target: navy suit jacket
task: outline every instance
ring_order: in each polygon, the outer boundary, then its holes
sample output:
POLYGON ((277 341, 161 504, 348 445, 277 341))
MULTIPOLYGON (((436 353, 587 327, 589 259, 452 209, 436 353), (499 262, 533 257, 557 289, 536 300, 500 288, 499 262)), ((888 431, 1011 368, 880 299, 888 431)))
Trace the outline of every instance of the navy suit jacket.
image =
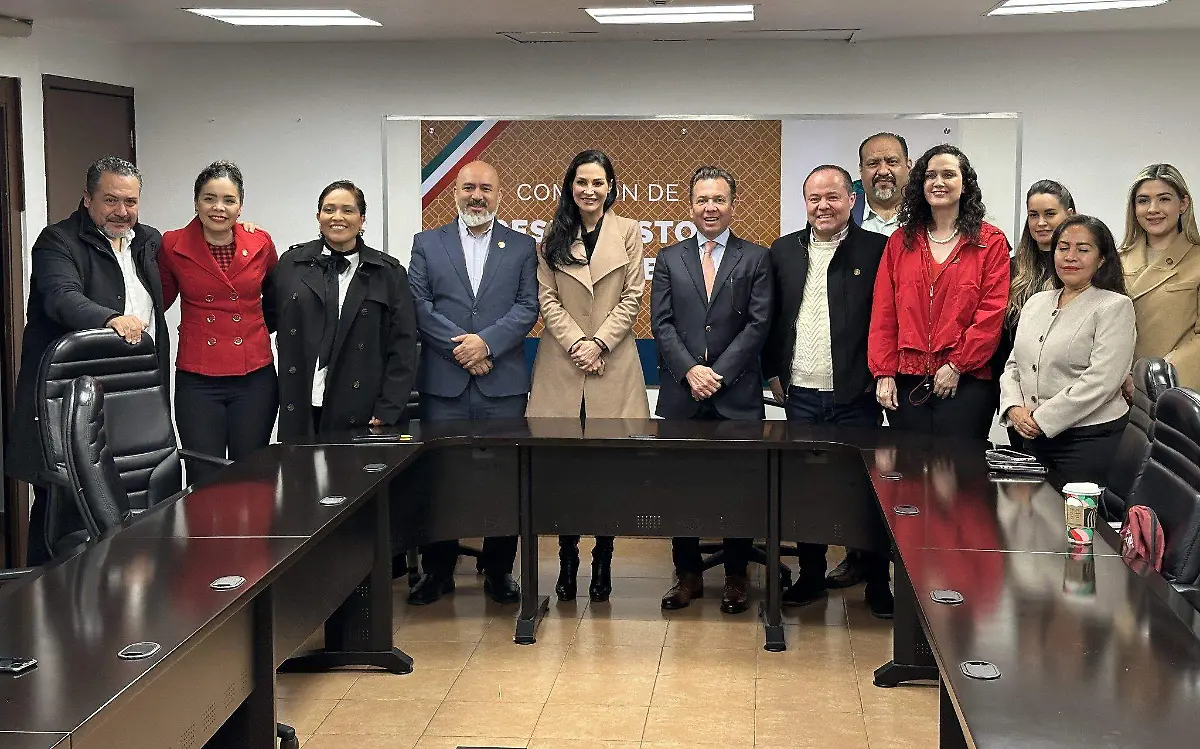
POLYGON ((704 363, 723 377, 723 384, 711 400, 719 413, 729 419, 763 419, 764 411, 760 357, 769 329, 773 283, 769 250, 731 234, 714 281, 714 290, 711 300, 706 296, 698 242, 694 237, 659 251, 652 280, 651 319, 659 354, 660 386, 656 414, 669 419, 687 419, 695 415, 700 404, 692 398, 685 374, 693 366, 704 363))
POLYGON ((478 294, 472 293, 457 221, 416 234, 408 274, 416 308, 417 321, 423 348, 416 384, 419 393, 448 398, 463 394, 472 376, 454 360, 452 338, 468 333, 479 334, 489 347, 494 368, 476 381, 481 392, 491 398, 529 393, 530 379, 523 342, 538 318, 535 240, 495 222, 478 294))

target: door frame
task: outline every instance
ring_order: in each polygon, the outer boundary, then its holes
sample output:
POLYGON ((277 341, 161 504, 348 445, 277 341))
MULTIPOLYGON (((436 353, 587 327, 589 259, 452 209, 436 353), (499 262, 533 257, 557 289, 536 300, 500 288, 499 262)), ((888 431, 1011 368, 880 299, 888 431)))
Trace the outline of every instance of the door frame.
MULTIPOLYGON (((3 265, 3 321, 0 325, 0 395, 3 399, 3 413, 7 416, 13 412, 24 319, 23 215, 26 207, 23 165, 23 146, 21 126, 21 91, 19 78, 0 76, 0 106, 3 116, 0 126, 0 146, 4 151, 6 169, 0 175, 0 209, 3 213, 7 228, 0 238, 0 261, 3 265)), ((24 562, 29 510, 29 497, 24 484, 4 476, 4 566, 18 566, 24 562)))

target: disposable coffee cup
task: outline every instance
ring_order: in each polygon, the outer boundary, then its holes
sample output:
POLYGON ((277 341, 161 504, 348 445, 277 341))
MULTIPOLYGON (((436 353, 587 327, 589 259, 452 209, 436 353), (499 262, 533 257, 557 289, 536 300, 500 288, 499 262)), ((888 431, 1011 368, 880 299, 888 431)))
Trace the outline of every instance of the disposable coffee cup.
POLYGON ((1067 483, 1063 488, 1065 503, 1065 521, 1068 541, 1077 545, 1091 545, 1093 541, 1097 519, 1097 511, 1101 490, 1099 486, 1091 482, 1067 483))

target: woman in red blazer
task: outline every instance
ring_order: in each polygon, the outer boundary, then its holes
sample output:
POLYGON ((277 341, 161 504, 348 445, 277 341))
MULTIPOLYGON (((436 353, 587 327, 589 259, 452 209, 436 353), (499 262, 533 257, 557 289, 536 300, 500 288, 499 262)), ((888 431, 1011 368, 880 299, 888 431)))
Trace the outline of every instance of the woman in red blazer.
POLYGON ((987 438, 1000 395, 988 362, 999 344, 1010 288, 1009 245, 1001 230, 983 221, 985 211, 977 176, 965 154, 952 145, 938 145, 926 152, 912 169, 899 214, 902 227, 889 238, 876 278, 868 343, 868 364, 876 380, 877 401, 890 412, 890 425, 915 431, 987 438))
MULTIPOLYGON (((165 307, 169 308, 178 296, 181 301, 175 396, 176 420, 183 448, 236 461, 268 443, 278 410, 278 386, 269 335, 262 308, 262 289, 264 280, 277 263, 277 252, 269 235, 263 230, 249 231, 238 223, 244 195, 242 174, 235 164, 218 160, 202 171, 194 183, 196 217, 184 228, 164 234, 159 260, 165 307)), ((206 475, 205 466, 189 464, 189 483, 206 475)))

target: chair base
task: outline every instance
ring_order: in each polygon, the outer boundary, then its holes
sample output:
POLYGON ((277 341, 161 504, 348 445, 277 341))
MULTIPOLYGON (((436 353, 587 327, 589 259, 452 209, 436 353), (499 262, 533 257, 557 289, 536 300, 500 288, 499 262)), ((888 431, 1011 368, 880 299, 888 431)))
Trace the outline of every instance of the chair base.
POLYGON ((279 668, 279 672, 300 673, 326 672, 334 668, 350 666, 366 666, 380 668, 395 674, 407 674, 413 672, 413 658, 394 646, 391 650, 379 651, 334 651, 320 650, 301 654, 288 659, 279 668))

